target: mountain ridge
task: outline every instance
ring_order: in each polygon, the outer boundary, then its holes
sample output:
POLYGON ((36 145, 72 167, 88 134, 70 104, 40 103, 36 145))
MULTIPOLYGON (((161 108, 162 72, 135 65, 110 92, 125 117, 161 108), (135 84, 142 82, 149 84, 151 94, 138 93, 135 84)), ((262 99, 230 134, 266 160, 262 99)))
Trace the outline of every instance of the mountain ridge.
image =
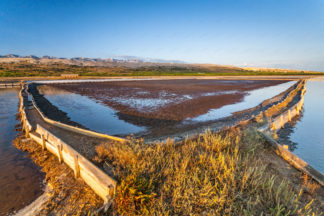
POLYGON ((195 63, 187 63, 183 61, 177 60, 168 60, 149 58, 142 58, 134 56, 116 56, 109 58, 99 58, 77 57, 69 58, 59 57, 55 57, 46 55, 41 57, 34 55, 29 55, 23 56, 15 54, 8 54, 6 55, 0 55, 0 63, 16 63, 39 64, 52 65, 59 64, 63 64, 72 66, 107 67, 115 68, 122 67, 135 69, 148 67, 151 68, 157 68, 161 67, 165 68, 172 67, 187 69, 204 69, 210 71, 218 71, 222 69, 233 69, 243 71, 276 72, 282 72, 286 73, 297 72, 310 72, 321 73, 318 71, 305 70, 295 69, 267 68, 263 67, 242 67, 229 65, 209 64, 205 63, 201 64, 195 63))

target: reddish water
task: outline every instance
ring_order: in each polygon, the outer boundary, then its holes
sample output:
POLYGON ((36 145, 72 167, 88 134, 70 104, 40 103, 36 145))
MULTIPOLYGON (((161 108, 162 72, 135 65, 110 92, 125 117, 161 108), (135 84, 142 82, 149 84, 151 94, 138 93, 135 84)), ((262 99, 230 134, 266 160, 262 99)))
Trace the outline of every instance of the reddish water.
POLYGON ((14 116, 17 112, 18 100, 18 89, 0 89, 0 215, 7 215, 20 209, 29 204, 42 194, 42 180, 44 179, 44 175, 40 172, 40 168, 35 165, 27 156, 27 153, 22 152, 15 148, 12 143, 17 133, 15 130, 15 125, 19 123, 14 116))

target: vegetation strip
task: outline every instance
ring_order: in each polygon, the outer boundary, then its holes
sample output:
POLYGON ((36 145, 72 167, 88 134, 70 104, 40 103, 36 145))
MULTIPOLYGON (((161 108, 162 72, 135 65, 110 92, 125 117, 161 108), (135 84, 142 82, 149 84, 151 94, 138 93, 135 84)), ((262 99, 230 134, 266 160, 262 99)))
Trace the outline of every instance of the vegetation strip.
POLYGON ((276 69, 248 68, 242 68, 230 66, 210 65, 180 64, 168 64, 138 65, 134 68, 120 63, 104 66, 86 66, 65 64, 59 61, 50 63, 48 62, 45 63, 39 62, 32 63, 24 62, 24 57, 22 62, 0 62, 0 77, 48 77, 55 76, 59 77, 67 72, 70 74, 75 74, 79 76, 91 76, 96 77, 101 76, 105 77, 120 76, 126 77, 127 76, 204 76, 250 76, 279 75, 283 76, 296 75, 323 75, 323 73, 311 71, 290 70, 276 69))

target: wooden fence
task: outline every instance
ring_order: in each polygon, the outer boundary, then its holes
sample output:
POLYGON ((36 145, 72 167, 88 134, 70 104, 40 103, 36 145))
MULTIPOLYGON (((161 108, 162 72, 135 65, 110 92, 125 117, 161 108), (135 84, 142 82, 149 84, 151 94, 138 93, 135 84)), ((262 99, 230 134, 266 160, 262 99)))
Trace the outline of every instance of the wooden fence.
POLYGON ((21 87, 21 82, 12 82, 8 83, 0 83, 0 88, 8 88, 21 87))
POLYGON ((324 178, 323 174, 322 174, 306 162, 291 152, 282 145, 277 142, 270 135, 265 133, 261 131, 258 132, 271 144, 271 145, 274 149, 277 155, 281 157, 297 169, 308 175, 318 182, 321 186, 324 186, 324 178))
POLYGON ((296 104, 280 115, 267 124, 262 127, 258 128, 259 133, 269 142, 274 149, 277 155, 281 156, 285 160, 299 170, 306 174, 310 176, 315 180, 321 185, 324 186, 324 176, 318 171, 311 166, 306 162, 288 150, 287 146, 279 144, 276 140, 271 137, 271 134, 284 127, 284 125, 292 120, 292 119, 300 114, 304 101, 304 95, 306 91, 305 83, 304 83, 301 90, 300 95, 300 100, 296 104))
POLYGON ((270 130, 274 132, 275 132, 283 127, 284 127, 285 124, 291 121, 294 117, 299 115, 301 111, 304 101, 304 95, 306 91, 306 89, 305 84, 304 84, 301 90, 300 96, 300 100, 293 106, 290 108, 285 112, 275 118, 266 125, 260 128, 260 131, 265 132, 263 131, 270 130))
MULTIPOLYGON (((243 126, 247 124, 252 121, 255 121, 259 123, 262 122, 264 122, 264 118, 268 116, 267 113, 269 113, 270 110, 274 110, 279 108, 277 107, 282 107, 282 104, 286 103, 292 99, 297 95, 300 90, 301 92, 302 98, 305 92, 305 82, 304 80, 294 84, 293 89, 289 92, 277 102, 276 102, 265 110, 260 112, 258 115, 254 116, 251 117, 245 120, 240 121, 234 124, 231 128, 234 128, 239 126, 243 126)), ((277 123, 277 119, 274 120, 276 121, 272 121, 268 122, 268 124, 263 126, 264 127, 259 128, 259 130, 264 130, 264 131, 268 129, 268 125, 273 125, 273 122, 275 122, 276 125, 277 123)), ((294 112, 293 111, 291 115, 293 119, 293 116, 294 112)), ((237 113, 244 112, 246 110, 242 111, 237 112, 237 113)))
POLYGON ((305 84, 306 82, 305 80, 301 80, 303 81, 299 81, 296 85, 295 83, 295 88, 292 89, 285 97, 285 98, 278 103, 275 103, 264 112, 264 115, 268 117, 272 116, 273 115, 272 112, 277 110, 283 107, 291 101, 294 97, 301 89, 305 88, 305 84))
POLYGON ((25 111, 24 104, 25 99, 22 94, 25 93, 25 89, 23 87, 19 94, 19 110, 21 115, 21 119, 24 131, 26 132, 26 136, 32 139, 42 146, 42 149, 47 150, 56 156, 61 163, 63 162, 67 164, 74 172, 76 178, 81 177, 93 190, 93 191, 103 199, 105 203, 110 203, 114 196, 117 183, 113 178, 109 176, 80 154, 69 145, 63 141, 58 137, 54 135, 44 128, 38 124, 37 124, 36 128, 33 128, 28 119, 25 111))

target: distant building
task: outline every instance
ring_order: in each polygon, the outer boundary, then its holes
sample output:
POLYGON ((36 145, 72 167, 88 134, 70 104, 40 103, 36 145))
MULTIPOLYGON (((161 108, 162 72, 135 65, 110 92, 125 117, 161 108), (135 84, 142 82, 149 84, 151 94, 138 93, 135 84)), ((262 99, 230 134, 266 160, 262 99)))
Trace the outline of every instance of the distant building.
POLYGON ((61 74, 61 77, 65 79, 74 79, 78 78, 79 75, 77 74, 61 74))

